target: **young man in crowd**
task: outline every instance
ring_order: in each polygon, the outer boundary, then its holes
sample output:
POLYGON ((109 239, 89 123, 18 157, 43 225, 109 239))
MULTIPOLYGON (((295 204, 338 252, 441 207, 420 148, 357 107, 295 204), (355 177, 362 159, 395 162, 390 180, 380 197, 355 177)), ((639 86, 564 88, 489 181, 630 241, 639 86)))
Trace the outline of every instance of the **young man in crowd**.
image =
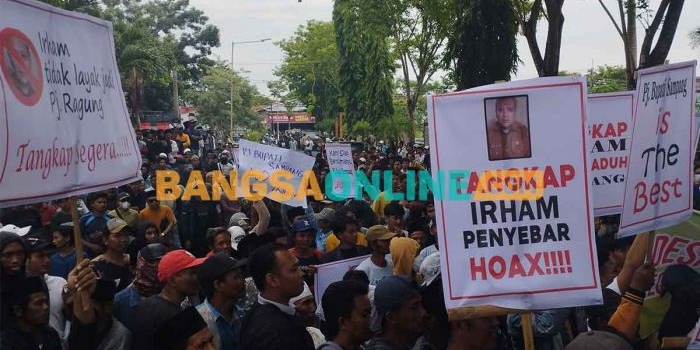
POLYGON ((69 273, 77 265, 77 258, 73 241, 73 231, 74 231, 72 222, 66 222, 57 227, 52 233, 52 242, 57 250, 51 257, 51 261, 48 275, 60 277, 66 279, 69 273))
POLYGON ((268 244, 256 249, 251 255, 248 262, 250 273, 259 292, 258 301, 253 307, 243 328, 241 338, 241 349, 280 350, 284 349, 313 350, 314 346, 313 340, 307 331, 303 322, 296 314, 296 310, 288 304, 290 299, 300 294, 303 290, 303 276, 299 266, 298 259, 283 246, 275 244, 268 244))
POLYGON ((393 275, 393 263, 391 259, 386 259, 386 255, 390 253, 390 244, 391 240, 396 234, 390 231, 387 227, 380 225, 375 225, 368 229, 366 236, 372 250, 372 255, 358 265, 356 269, 363 271, 367 274, 371 285, 375 285, 383 278, 393 275))
POLYGON ((138 227, 139 223, 139 211, 132 209, 130 201, 130 195, 125 192, 120 192, 117 196, 118 205, 116 209, 108 212, 107 214, 115 218, 119 218, 123 220, 134 230, 138 227))
POLYGON ((393 202, 384 207, 384 220, 386 224, 388 229, 392 232, 401 237, 408 237, 408 232, 403 229, 403 218, 405 213, 405 209, 398 203, 393 202))
POLYGON ((127 248, 129 235, 131 230, 125 221, 117 218, 113 218, 108 221, 106 233, 103 238, 107 251, 92 260, 95 269, 101 274, 102 278, 114 281, 117 286, 117 291, 121 291, 125 288, 132 282, 133 276, 131 272, 129 255, 125 253, 127 248))
POLYGON ((304 274, 304 280, 308 285, 313 287, 315 267, 316 265, 320 264, 322 253, 318 250, 313 248, 314 236, 314 230, 306 220, 295 221, 292 226, 294 247, 289 250, 299 260, 299 264, 304 274))
POLYGON ((370 339, 373 333, 370 331, 371 309, 370 301, 367 295, 369 289, 363 283, 353 280, 347 280, 332 283, 327 287, 322 298, 322 303, 326 321, 323 329, 326 336, 330 341, 322 345, 318 350, 359 350, 364 342, 370 339))
POLYGON ((200 288, 204 293, 206 297, 205 301, 196 308, 206 323, 213 336, 215 349, 240 349, 240 332, 243 313, 236 308, 236 302, 245 296, 245 276, 244 271, 247 261, 234 259, 225 252, 219 252, 206 259, 199 268, 197 276, 200 288))
POLYGON ((337 248, 334 249, 323 255, 321 262, 326 263, 347 259, 359 256, 368 255, 370 252, 368 248, 357 244, 358 226, 357 221, 344 216, 336 216, 336 220, 334 223, 334 235, 338 237, 340 243, 337 248))
MULTIPOLYGON (((427 319, 427 314, 421 303, 421 296, 411 280, 403 276, 390 276, 380 281, 375 289, 374 302, 377 312, 376 322, 381 325, 381 331, 367 346, 365 350, 400 350, 411 349, 418 338, 423 333, 427 319)), ((372 329, 380 329, 376 324, 372 329)))
POLYGON ((194 269, 202 264, 203 259, 197 259, 190 253, 184 250, 174 250, 164 255, 158 266, 158 279, 164 285, 161 292, 141 302, 134 314, 134 350, 152 350, 157 343, 156 332, 163 323, 182 310, 182 306, 187 297, 198 293, 198 286, 194 269))
POLYGON ((84 245, 92 256, 96 256, 104 252, 105 248, 100 245, 103 236, 107 230, 107 223, 112 217, 106 213, 106 208, 108 195, 104 192, 98 192, 88 196, 88 203, 92 211, 81 217, 79 222, 84 245))
POLYGON ((177 221, 173 212, 168 206, 161 205, 156 196, 156 190, 147 191, 147 207, 142 210, 139 214, 139 220, 142 222, 147 221, 155 223, 161 229, 161 235, 165 238, 163 239, 171 240, 174 247, 180 247, 179 237, 170 234, 174 232, 174 229, 177 221))
MULTIPOLYGON (((343 218, 345 218, 355 222, 357 227, 359 228, 356 234, 356 244, 365 247, 369 246, 364 233, 365 229, 361 227, 355 212, 351 207, 346 205, 336 210, 335 217, 331 224, 331 228, 335 231, 336 223, 343 218)), ((326 244, 326 252, 329 252, 337 248, 340 243, 339 235, 335 234, 332 234, 327 237, 326 244)))
POLYGON ((63 312, 63 301, 62 297, 63 289, 66 286, 67 282, 64 278, 53 276, 47 274, 50 269, 51 259, 49 255, 53 248, 52 244, 42 239, 29 237, 25 239, 28 252, 26 263, 26 276, 37 276, 42 277, 47 287, 50 309, 49 325, 63 338, 66 322, 63 312))
POLYGON ((62 350, 61 341, 57 332, 49 326, 50 309, 49 298, 46 293, 43 278, 38 276, 24 277, 9 285, 6 285, 2 288, 12 290, 9 294, 3 297, 3 307, 9 309, 9 316, 0 333, 0 349, 12 349, 31 350, 35 349, 50 350, 62 350))
POLYGON ((53 231, 57 230, 60 225, 67 222, 72 222, 72 217, 70 209, 70 205, 69 198, 62 198, 55 201, 58 207, 57 211, 51 220, 51 230, 53 231))
POLYGON ((206 323, 194 307, 190 307, 173 316, 160 326, 157 332, 157 337, 159 340, 158 349, 209 350, 219 350, 214 343, 214 338, 206 323))
POLYGON ((229 256, 233 256, 233 250, 232 245, 231 234, 226 228, 220 227, 210 228, 207 232, 206 237, 207 241, 210 251, 207 255, 208 258, 218 253, 223 252, 229 256))

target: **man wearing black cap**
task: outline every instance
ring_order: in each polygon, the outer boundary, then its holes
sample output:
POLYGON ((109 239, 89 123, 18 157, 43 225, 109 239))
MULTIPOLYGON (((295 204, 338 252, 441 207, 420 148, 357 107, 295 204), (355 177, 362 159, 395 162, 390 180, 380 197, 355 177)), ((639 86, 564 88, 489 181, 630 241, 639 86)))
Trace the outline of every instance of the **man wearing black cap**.
POLYGON ((418 338, 423 333, 427 319, 427 314, 422 305, 422 299, 417 289, 408 278, 396 275, 383 278, 377 285, 374 296, 374 302, 377 312, 377 317, 371 329, 377 329, 381 327, 380 333, 367 345, 366 350, 396 350, 411 349, 418 338))
POLYGON ((247 260, 236 260, 223 251, 210 257, 199 267, 197 276, 200 288, 206 295, 206 300, 196 308, 206 323, 214 338, 214 344, 217 349, 238 349, 240 345, 240 339, 241 321, 244 315, 235 306, 236 301, 245 296, 245 277, 243 269, 246 265, 247 260))
POLYGON ((49 316, 49 299, 46 293, 43 279, 37 276, 18 279, 14 283, 3 287, 12 290, 3 301, 4 306, 10 310, 9 319, 5 320, 7 323, 0 334, 0 349, 26 349, 57 350, 61 349, 61 341, 56 331, 48 326, 49 316))
POLYGON ((63 301, 62 296, 63 290, 67 283, 67 281, 61 277, 51 276, 47 274, 50 268, 50 253, 54 247, 51 243, 37 238, 29 237, 25 239, 28 250, 28 254, 26 262, 26 274, 29 276, 38 276, 43 278, 47 287, 49 297, 50 313, 49 325, 56 330, 60 337, 63 338, 65 327, 65 318, 63 314, 63 301))
POLYGON ((134 229, 138 228, 139 223, 139 212, 131 208, 130 197, 128 193, 124 192, 120 192, 117 197, 118 205, 116 209, 108 212, 107 214, 112 217, 121 219, 125 221, 130 228, 134 229))

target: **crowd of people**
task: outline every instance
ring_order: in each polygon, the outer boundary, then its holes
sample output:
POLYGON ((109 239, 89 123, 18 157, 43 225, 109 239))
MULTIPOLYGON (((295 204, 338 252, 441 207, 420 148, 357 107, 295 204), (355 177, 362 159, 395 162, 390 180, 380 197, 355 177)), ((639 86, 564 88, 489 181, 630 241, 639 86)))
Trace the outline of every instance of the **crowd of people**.
MULTIPOLYGON (((0 213, 0 248, 2 255, 2 313, 0 341, 1 349, 300 349, 348 350, 361 349, 524 349, 520 314, 449 321, 444 302, 434 202, 431 197, 423 201, 388 201, 383 196, 338 202, 309 198, 308 208, 292 207, 266 199, 254 201, 223 196, 220 201, 188 200, 161 201, 156 195, 155 173, 159 170, 176 170, 184 180, 194 169, 205 173, 205 184, 211 192, 212 170, 227 175, 236 168, 234 145, 216 140, 213 133, 200 130, 190 123, 184 129, 137 133, 143 157, 143 180, 110 190, 92 193, 78 200, 80 241, 85 259, 78 261, 69 199, 3 209, 0 213), (314 275, 319 264, 363 256, 367 258, 339 280, 329 285, 323 294, 315 297, 314 275)), ((646 349, 637 332, 644 295, 654 282, 654 267, 644 261, 649 235, 641 234, 631 238, 615 239, 617 217, 596 218, 598 260, 604 305, 533 311, 533 327, 536 349, 646 349)), ((391 187, 394 193, 406 190, 408 170, 430 170, 428 147, 370 139, 353 157, 357 170, 391 170, 391 187)), ((696 324, 700 307, 700 278, 692 268, 678 265, 669 267, 661 278, 664 291, 684 301, 684 307, 673 309, 665 316, 658 337, 685 336, 696 324)), ((329 171, 321 140, 313 169, 321 183, 329 171)))

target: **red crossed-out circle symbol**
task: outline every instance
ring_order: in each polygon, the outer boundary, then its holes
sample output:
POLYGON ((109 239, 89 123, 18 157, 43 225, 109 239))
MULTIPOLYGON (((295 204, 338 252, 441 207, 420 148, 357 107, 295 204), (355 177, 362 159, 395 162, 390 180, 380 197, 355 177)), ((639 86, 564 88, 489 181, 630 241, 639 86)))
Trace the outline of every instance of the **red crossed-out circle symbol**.
POLYGON ((42 95, 43 81, 41 64, 39 55, 31 41, 25 34, 18 30, 13 28, 5 28, 0 33, 0 69, 11 90, 18 101, 27 106, 33 106, 39 101, 42 95))

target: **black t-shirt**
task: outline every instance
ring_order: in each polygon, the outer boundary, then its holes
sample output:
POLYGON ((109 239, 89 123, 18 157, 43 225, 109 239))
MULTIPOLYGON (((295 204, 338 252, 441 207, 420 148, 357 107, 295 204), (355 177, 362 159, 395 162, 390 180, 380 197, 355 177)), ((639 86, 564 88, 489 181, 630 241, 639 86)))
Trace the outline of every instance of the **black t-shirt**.
POLYGON ((114 281, 117 285, 116 292, 118 292, 124 289, 132 283, 133 277, 129 266, 123 266, 114 264, 105 260, 98 260, 93 262, 95 269, 101 273, 101 278, 114 281))
POLYGON ((159 295, 154 295, 142 301, 136 309, 133 318, 133 331, 134 335, 133 350, 153 350, 157 341, 156 336, 157 330, 168 320, 181 311, 180 305, 175 304, 163 298, 159 295))

